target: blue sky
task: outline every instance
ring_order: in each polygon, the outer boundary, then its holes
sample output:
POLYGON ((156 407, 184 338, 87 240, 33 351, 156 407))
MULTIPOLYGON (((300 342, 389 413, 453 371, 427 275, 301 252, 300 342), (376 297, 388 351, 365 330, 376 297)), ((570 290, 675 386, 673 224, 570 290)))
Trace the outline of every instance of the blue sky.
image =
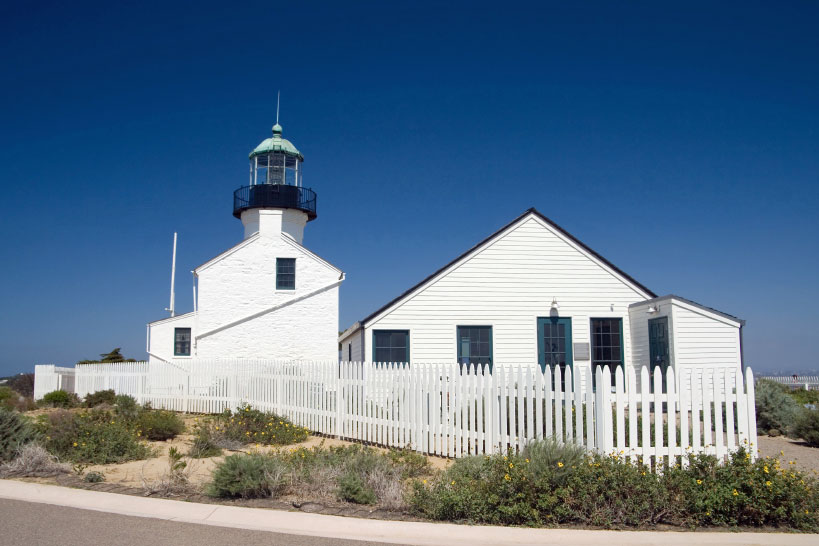
POLYGON ((0 203, 0 374, 30 370, 36 362, 71 363, 120 346, 127 356, 145 357, 145 323, 166 316, 172 232, 179 231, 177 308, 191 309, 191 269, 242 239, 242 224, 231 215, 233 189, 246 184, 248 151, 269 135, 281 89, 284 133, 305 155, 305 184, 318 192, 318 219, 305 230, 305 245, 347 272, 341 295, 341 329, 369 313, 533 205, 658 294, 675 293, 746 319, 745 360, 759 370, 816 368, 814 318, 819 260, 819 34, 815 30, 819 7, 812 2, 687 4, 671 7, 650 2, 562 4, 377 2, 228 4, 147 2, 131 7, 107 3, 5 4, 0 15, 0 179, 4 193, 0 203))

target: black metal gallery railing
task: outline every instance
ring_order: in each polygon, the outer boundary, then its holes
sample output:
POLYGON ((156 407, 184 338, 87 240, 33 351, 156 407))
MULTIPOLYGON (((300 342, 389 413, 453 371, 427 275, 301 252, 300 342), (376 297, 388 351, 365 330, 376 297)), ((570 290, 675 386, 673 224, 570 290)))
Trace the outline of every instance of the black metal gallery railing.
POLYGON ((270 184, 259 184, 239 188, 234 193, 234 216, 239 218, 244 210, 255 208, 291 208, 301 210, 308 214, 308 220, 316 219, 316 194, 312 189, 294 186, 270 184))

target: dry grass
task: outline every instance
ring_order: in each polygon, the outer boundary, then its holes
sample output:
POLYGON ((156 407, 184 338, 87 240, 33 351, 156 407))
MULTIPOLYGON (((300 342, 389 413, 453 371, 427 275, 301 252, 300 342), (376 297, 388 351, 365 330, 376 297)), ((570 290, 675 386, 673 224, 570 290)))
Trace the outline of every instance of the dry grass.
POLYGON ((143 487, 148 495, 175 496, 189 494, 198 492, 198 488, 191 483, 191 474, 193 470, 195 462, 189 459, 184 461, 182 453, 174 447, 170 447, 168 453, 168 466, 166 472, 159 479, 153 480, 146 479, 143 474, 143 487))
POLYGON ((71 472, 69 465, 60 462, 56 456, 52 455, 39 445, 33 443, 27 445, 20 449, 19 453, 13 461, 0 465, 0 478, 19 477, 50 477, 71 472))

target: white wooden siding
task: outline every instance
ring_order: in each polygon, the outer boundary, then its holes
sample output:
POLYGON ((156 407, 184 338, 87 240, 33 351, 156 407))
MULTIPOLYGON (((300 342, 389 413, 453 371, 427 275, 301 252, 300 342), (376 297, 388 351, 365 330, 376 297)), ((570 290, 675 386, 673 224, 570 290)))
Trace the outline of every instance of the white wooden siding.
MULTIPOLYGON (((406 329, 410 331, 410 355, 413 362, 453 361, 457 358, 456 329, 458 325, 487 325, 493 327, 493 355, 495 363, 537 363, 537 317, 549 317, 553 298, 558 299, 560 317, 571 317, 573 342, 590 342, 590 318, 622 317, 623 323, 626 366, 631 364, 629 305, 649 296, 535 216, 529 216, 428 283, 367 324, 365 338, 365 359, 372 360, 372 331, 383 329, 406 329)), ((588 361, 576 362, 576 366, 588 365, 588 361)))
POLYGON ((675 301, 672 307, 672 313, 674 325, 675 353, 675 363, 682 368, 739 368, 741 364, 739 330, 738 326, 690 306, 675 301))

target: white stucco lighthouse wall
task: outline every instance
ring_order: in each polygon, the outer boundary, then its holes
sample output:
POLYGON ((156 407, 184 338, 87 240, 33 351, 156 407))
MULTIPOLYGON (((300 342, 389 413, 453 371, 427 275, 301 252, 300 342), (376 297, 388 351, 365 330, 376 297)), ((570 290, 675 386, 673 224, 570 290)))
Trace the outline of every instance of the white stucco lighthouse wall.
POLYGON ((338 357, 337 350, 339 287, 344 277, 342 272, 301 245, 289 233, 281 231, 285 215, 276 210, 258 210, 258 230, 237 245, 195 269, 198 280, 198 310, 183 321, 166 319, 149 325, 149 353, 159 358, 173 354, 173 329, 181 324, 192 325, 191 357, 211 359, 245 358, 336 361, 338 357), (276 289, 277 258, 291 258, 295 260, 295 289, 276 289))

